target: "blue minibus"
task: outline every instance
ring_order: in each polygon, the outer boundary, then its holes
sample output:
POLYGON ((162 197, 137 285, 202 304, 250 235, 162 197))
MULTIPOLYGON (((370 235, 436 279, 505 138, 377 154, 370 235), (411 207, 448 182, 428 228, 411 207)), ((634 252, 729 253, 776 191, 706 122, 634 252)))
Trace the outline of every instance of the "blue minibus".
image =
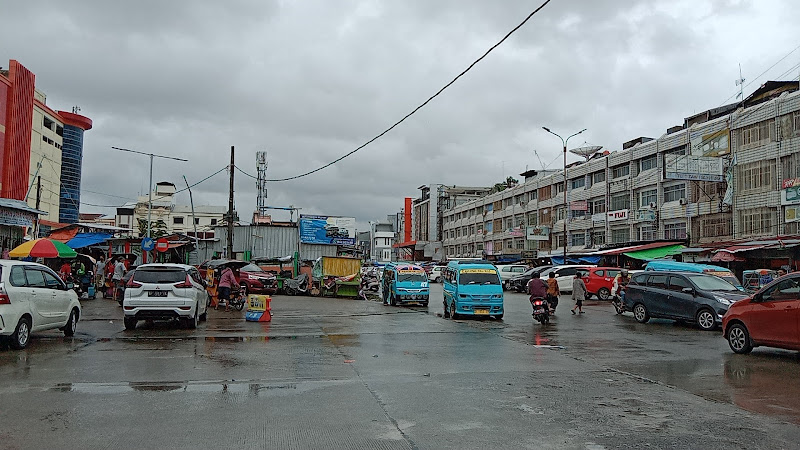
POLYGON ((503 300, 504 296, 499 274, 496 267, 487 261, 464 260, 466 261, 451 261, 443 271, 443 297, 444 317, 456 319, 462 316, 492 316, 498 319, 502 319, 504 312, 503 300))
POLYGON ((382 291, 384 304, 390 304, 394 306, 405 303, 420 303, 424 306, 427 306, 429 301, 429 284, 426 272, 421 266, 411 264, 395 263, 389 263, 384 266, 382 280, 382 291))

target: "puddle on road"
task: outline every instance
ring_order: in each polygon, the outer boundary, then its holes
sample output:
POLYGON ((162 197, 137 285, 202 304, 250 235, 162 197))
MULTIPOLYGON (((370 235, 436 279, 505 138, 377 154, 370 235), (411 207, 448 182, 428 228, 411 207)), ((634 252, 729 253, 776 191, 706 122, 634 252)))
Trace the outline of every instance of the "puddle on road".
POLYGON ((100 383, 65 383, 57 384, 47 390, 51 392, 56 392, 98 395, 114 395, 140 393, 191 394, 228 394, 237 396, 252 397, 281 395, 290 392, 306 392, 322 387, 344 384, 351 381, 344 380, 275 383, 253 382, 229 382, 225 381, 209 382, 144 382, 100 383))

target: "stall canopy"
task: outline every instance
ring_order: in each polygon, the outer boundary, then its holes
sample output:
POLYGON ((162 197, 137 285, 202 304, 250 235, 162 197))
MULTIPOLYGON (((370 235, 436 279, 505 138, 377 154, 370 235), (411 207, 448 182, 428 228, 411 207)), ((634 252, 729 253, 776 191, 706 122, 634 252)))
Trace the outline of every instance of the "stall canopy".
MULTIPOLYGON (((596 255, 568 255, 567 260, 567 264, 597 264, 602 256, 596 255)), ((558 265, 564 264, 564 260, 563 256, 550 256, 550 259, 553 264, 558 265)))
POLYGON ((76 235, 66 242, 67 246, 74 249, 82 248, 97 244, 104 242, 112 237, 112 235, 103 233, 77 233, 76 235))
POLYGON ((669 245, 658 247, 645 248, 637 250, 625 252, 623 254, 631 258, 643 260, 650 260, 662 258, 680 253, 685 246, 678 244, 669 245))

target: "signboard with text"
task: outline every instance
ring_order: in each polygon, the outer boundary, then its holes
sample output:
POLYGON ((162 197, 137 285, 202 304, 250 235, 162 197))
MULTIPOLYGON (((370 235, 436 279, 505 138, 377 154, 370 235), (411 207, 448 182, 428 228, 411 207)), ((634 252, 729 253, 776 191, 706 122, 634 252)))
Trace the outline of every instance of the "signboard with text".
POLYGON ((687 155, 665 154, 664 157, 665 177, 669 179, 675 179, 701 181, 724 181, 723 168, 723 160, 717 157, 687 155))
POLYGON ((699 132, 692 132, 690 137, 691 149, 691 154, 696 156, 711 157, 718 157, 730 153, 729 140, 729 136, 730 132, 728 128, 725 128, 711 133, 703 134, 699 132))
POLYGON ((784 179, 782 183, 782 188, 785 189, 792 187, 800 186, 800 178, 792 178, 788 179, 784 179))
POLYGON ((550 228, 546 226, 528 226, 527 229, 527 240, 534 241, 549 241, 550 237, 550 228))
POLYGON ((578 201, 571 201, 570 204, 570 210, 575 211, 587 211, 588 209, 588 202, 585 200, 580 200, 578 201))
POLYGON ((784 215, 786 223, 800 221, 800 207, 796 206, 785 207, 785 213, 784 215))
POLYGON ((609 211, 607 214, 608 220, 610 222, 616 221, 627 220, 628 218, 628 214, 629 210, 627 209, 622 210, 609 211))
POLYGON ((7 208, 0 208, 0 224, 9 226, 32 227, 36 217, 33 213, 7 208))
POLYGON ((304 215, 300 215, 299 221, 300 239, 302 243, 313 244, 340 245, 355 245, 356 240, 355 231, 355 218, 330 216, 304 215))
POLYGON ((800 204, 800 185, 798 185, 781 190, 781 205, 789 205, 800 204))

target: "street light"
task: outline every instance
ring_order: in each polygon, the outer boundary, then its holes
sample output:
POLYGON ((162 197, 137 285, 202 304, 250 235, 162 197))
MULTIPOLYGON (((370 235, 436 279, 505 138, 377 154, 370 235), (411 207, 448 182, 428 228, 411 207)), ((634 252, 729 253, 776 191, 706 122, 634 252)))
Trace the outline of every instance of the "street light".
POLYGON ((570 138, 583 133, 587 129, 583 129, 569 136, 565 139, 545 126, 541 127, 547 132, 556 136, 562 141, 563 149, 564 182, 564 202, 565 206, 564 233, 563 264, 567 264, 567 231, 569 211, 569 206, 567 202, 567 164, 566 160, 567 150, 567 143, 570 138))

